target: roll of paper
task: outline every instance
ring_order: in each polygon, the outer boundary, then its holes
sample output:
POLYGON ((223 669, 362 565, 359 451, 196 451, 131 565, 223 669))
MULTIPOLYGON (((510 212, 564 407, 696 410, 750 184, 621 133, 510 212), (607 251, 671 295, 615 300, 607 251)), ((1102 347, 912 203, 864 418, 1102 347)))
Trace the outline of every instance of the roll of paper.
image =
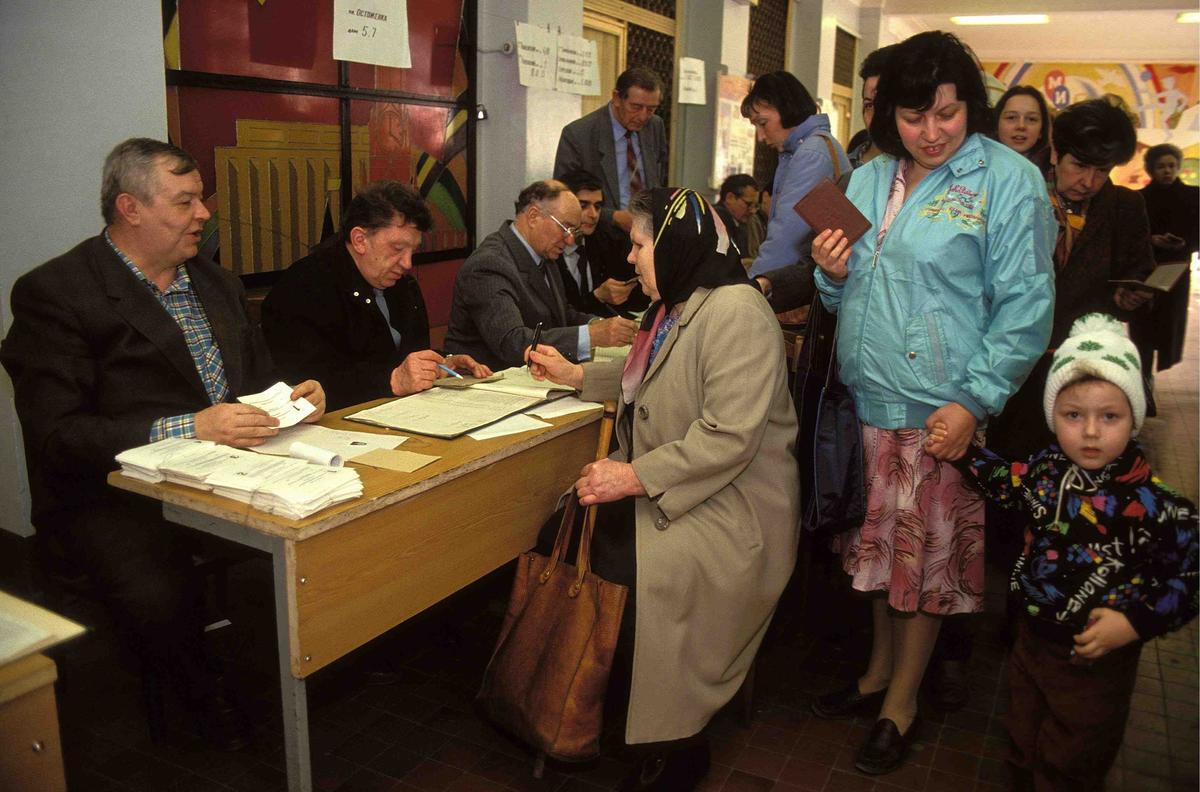
POLYGON ((333 467, 343 467, 343 461, 340 456, 330 451, 301 442, 294 442, 289 449, 289 455, 295 458, 302 459, 316 464, 333 467))

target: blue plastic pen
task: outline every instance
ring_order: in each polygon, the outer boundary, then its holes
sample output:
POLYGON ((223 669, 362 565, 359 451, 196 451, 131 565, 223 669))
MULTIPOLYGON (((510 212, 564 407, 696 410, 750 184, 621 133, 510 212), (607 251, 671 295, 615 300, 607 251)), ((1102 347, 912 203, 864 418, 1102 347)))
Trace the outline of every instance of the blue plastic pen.
POLYGON ((452 376, 461 379, 465 378, 461 374, 441 363, 436 364, 436 366, 448 374, 452 376))

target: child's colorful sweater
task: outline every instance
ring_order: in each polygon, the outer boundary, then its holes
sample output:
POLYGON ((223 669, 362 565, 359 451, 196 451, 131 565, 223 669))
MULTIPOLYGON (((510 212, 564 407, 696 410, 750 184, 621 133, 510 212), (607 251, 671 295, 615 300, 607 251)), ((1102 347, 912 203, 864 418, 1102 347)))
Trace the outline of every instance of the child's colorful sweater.
POLYGON ((1031 518, 1026 532, 1024 553, 1013 569, 1010 586, 1021 598, 1029 614, 1037 620, 1082 632, 1092 608, 1103 607, 1121 611, 1144 641, 1184 625, 1198 613, 1198 566, 1197 515, 1195 506, 1154 477, 1139 446, 1132 440, 1119 457, 1099 471, 1086 471, 1071 462, 1055 444, 1024 461, 1010 464, 987 450, 972 446, 960 465, 998 506, 1021 510, 1031 518))

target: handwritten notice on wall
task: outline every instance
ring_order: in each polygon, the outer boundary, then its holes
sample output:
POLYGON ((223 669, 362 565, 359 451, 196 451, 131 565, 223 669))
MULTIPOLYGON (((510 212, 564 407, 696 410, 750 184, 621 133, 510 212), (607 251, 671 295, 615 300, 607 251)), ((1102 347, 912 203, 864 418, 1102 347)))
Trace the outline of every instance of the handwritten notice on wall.
POLYGON ((412 68, 407 17, 407 0, 335 0, 333 22, 333 57, 338 60, 359 62, 397 68, 412 68))
POLYGON ((689 57, 681 57, 679 65, 679 82, 678 103, 683 104, 695 104, 702 105, 706 104, 706 94, 705 65, 703 60, 689 57))
POLYGON ((557 44, 557 90, 561 92, 585 95, 600 95, 600 86, 596 43, 583 37, 566 34, 559 34, 557 44))
POLYGON ((519 83, 527 87, 535 88, 556 89, 556 65, 557 35, 547 29, 517 21, 516 26, 517 50, 519 74, 519 83))

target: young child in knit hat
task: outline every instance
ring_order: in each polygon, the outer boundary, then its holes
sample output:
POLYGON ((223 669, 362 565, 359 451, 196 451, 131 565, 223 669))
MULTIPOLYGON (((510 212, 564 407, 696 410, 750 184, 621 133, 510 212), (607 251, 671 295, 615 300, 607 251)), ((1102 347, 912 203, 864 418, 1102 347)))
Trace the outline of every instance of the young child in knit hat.
MULTIPOLYGON (((1090 314, 1076 321, 1067 340, 1056 350, 1044 393, 1045 417, 1058 442, 1028 459, 1011 463, 973 445, 959 465, 997 505, 1026 513, 1025 551, 1013 569, 1009 591, 1020 600, 1023 614, 1009 665, 1011 700, 1006 722, 1012 741, 1010 760, 1019 790, 1100 789, 1121 745, 1143 642, 1184 625, 1197 614, 1197 515, 1194 505, 1154 477, 1135 437, 1146 414, 1138 352, 1117 320, 1103 314, 1090 314)), ((934 425, 925 444, 933 450, 944 439, 945 427, 934 425)))

